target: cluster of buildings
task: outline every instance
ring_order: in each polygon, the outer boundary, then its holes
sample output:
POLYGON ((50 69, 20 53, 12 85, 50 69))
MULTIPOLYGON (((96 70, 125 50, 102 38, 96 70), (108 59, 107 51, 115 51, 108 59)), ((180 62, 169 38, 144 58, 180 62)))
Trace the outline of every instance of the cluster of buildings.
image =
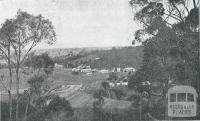
POLYGON ((116 67, 118 68, 114 68, 113 67, 112 72, 135 72, 137 70, 135 68, 131 67, 122 68, 120 67, 116 67))
POLYGON ((124 77, 123 79, 119 80, 112 82, 114 81, 109 81, 109 86, 111 87, 124 86, 128 86, 128 77, 124 77))
POLYGON ((77 67, 72 69, 72 72, 85 73, 88 75, 89 75, 93 74, 91 73, 97 71, 95 69, 91 69, 91 67, 89 66, 79 66, 77 67))
MULTIPOLYGON (((137 70, 135 68, 131 67, 123 68, 119 68, 121 67, 110 69, 112 70, 106 69, 99 69, 101 70, 97 69, 91 69, 91 67, 90 66, 86 66, 80 65, 82 66, 79 66, 75 68, 72 69, 72 73, 73 72, 85 73, 89 75, 95 72, 98 72, 104 74, 112 72, 134 72, 137 70)), ((58 68, 61 66, 56 65, 58 66, 54 66, 58 68)))

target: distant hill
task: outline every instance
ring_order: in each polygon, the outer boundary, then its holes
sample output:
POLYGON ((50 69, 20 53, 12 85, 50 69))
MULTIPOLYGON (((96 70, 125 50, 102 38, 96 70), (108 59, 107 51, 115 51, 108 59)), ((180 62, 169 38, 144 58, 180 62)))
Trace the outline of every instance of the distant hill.
MULTIPOLYGON (((139 46, 135 47, 102 47, 82 48, 78 48, 50 49, 45 49, 35 50, 35 54, 37 54, 48 53, 49 55, 55 62, 56 63, 64 65, 66 67, 72 68, 81 65, 90 65, 92 69, 93 68, 104 68, 104 69, 108 68, 110 69, 114 67, 133 67, 137 69, 139 69, 142 64, 143 58, 143 48, 142 46, 139 46)), ((6 63, 4 61, 0 59, 0 64, 6 63)))
MULTIPOLYGON (((67 54, 63 54, 66 50, 66 49, 62 50, 62 49, 58 51, 61 53, 54 57, 55 62, 59 64, 65 65, 66 67, 73 66, 75 67, 82 64, 85 65, 89 65, 93 68, 104 68, 123 67, 133 67, 137 69, 142 65, 143 51, 143 47, 141 46, 137 46, 139 47, 122 47, 102 48, 88 48, 69 50, 67 49, 67 54)), ((59 53, 57 52, 55 51, 55 53, 59 53)))
POLYGON ((85 52, 89 52, 95 50, 109 50, 113 48, 111 47, 89 47, 87 48, 62 48, 46 49, 39 49, 35 50, 35 53, 38 54, 44 53, 48 53, 50 57, 54 58, 55 57, 67 56, 68 54, 72 53, 76 55, 79 54, 79 53, 84 51, 85 52))

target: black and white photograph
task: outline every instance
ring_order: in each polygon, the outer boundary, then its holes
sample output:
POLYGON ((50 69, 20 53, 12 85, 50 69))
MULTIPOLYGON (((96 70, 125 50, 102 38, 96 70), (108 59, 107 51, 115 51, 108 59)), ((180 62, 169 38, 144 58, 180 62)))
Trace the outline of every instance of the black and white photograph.
POLYGON ((199 17, 200 19, 199 8, 200 0, 0 0, 0 121, 168 121, 193 120, 200 121, 200 60, 199 17))

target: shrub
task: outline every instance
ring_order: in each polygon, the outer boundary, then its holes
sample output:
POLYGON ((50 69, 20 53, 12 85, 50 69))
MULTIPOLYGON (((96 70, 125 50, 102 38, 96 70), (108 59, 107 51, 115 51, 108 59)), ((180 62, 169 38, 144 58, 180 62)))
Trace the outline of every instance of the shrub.
POLYGON ((45 109, 45 113, 48 114, 54 112, 65 112, 65 116, 68 117, 73 116, 74 112, 72 107, 69 101, 68 101, 64 98, 58 97, 60 96, 57 96, 53 97, 49 104, 45 109))
POLYGON ((80 73, 77 71, 72 71, 72 75, 78 75, 80 73))
MULTIPOLYGON (((5 102, 1 102, 1 112, 2 110, 1 115, 1 117, 2 121, 9 121, 9 103, 5 102)), ((21 101, 20 99, 19 106, 19 116, 22 120, 23 119, 25 115, 26 105, 27 103, 25 101, 21 101)), ((16 107, 17 101, 13 99, 12 102, 12 117, 14 121, 15 119, 16 111, 16 107)), ((31 106, 29 106, 29 108, 28 113, 31 114, 29 113, 34 112, 34 108, 31 106)))
POLYGON ((112 90, 115 94, 117 98, 117 99, 121 99, 123 97, 127 95, 123 92, 123 90, 115 88, 116 89, 112 89, 112 90))
POLYGON ((116 72, 113 72, 109 73, 108 81, 109 80, 117 80, 118 78, 118 76, 116 72))
POLYGON ((70 103, 64 98, 62 98, 58 96, 53 96, 50 100, 49 104, 45 105, 47 106, 41 107, 41 108, 34 111, 28 116, 28 121, 42 121, 55 119, 55 116, 60 119, 65 119, 73 116, 74 114, 74 112, 70 103))

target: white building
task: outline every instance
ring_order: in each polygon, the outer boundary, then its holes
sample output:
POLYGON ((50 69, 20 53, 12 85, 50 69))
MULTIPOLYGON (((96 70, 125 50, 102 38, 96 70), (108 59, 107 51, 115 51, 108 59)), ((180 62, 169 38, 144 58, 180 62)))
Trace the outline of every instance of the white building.
POLYGON ((126 72, 135 72, 137 70, 135 68, 131 67, 126 67, 128 68, 124 68, 123 71, 126 72))
POLYGON ((117 72, 121 72, 121 68, 117 68, 117 72))
POLYGON ((109 86, 112 87, 116 86, 115 85, 113 82, 109 82, 109 86))
POLYGON ((91 68, 87 68, 85 69, 81 69, 81 72, 86 73, 92 72, 92 69, 91 68))
POLYGON ((54 67, 57 69, 63 68, 63 65, 58 65, 60 64, 55 63, 54 67))
POLYGON ((109 73, 109 70, 101 69, 103 70, 98 71, 103 74, 108 73, 109 73))

